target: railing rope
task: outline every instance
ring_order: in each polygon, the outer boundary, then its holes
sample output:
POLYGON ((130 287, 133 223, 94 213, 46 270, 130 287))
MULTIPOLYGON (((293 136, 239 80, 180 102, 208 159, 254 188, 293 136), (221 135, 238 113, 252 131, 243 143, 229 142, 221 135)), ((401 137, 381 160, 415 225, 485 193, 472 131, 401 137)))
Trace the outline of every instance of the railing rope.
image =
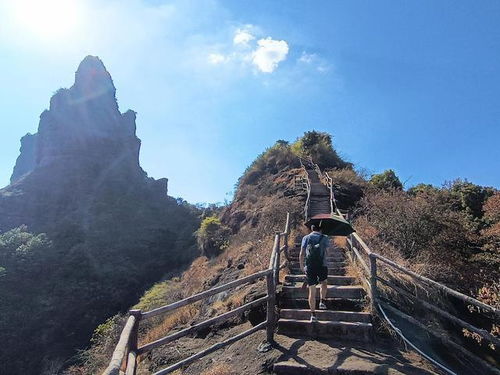
MULTIPOLYGON (((500 339, 491 334, 487 331, 474 326, 432 304, 427 302, 396 286, 379 276, 380 271, 379 263, 383 262, 385 266, 391 267, 429 286, 442 291, 462 301, 475 306, 481 310, 493 314, 494 319, 498 319, 500 315, 500 310, 479 301, 454 290, 444 285, 416 273, 396 263, 385 257, 373 252, 360 237, 357 233, 353 233, 347 241, 348 248, 354 254, 353 259, 358 260, 369 279, 369 288, 373 312, 380 311, 389 324, 402 338, 406 342, 427 359, 437 365, 450 374, 455 373, 442 365, 420 350, 404 336, 400 330, 392 323, 384 312, 383 308, 387 309, 396 315, 427 331, 445 343, 456 349, 466 356, 475 360, 491 370, 494 368, 483 359, 476 356, 458 344, 439 335, 418 320, 403 313, 394 307, 382 302, 387 299, 379 295, 377 281, 391 288, 400 294, 417 302, 422 306, 436 313, 454 323, 471 331, 498 347, 500 347, 500 339), (370 268, 368 268, 360 252, 361 251, 369 258, 370 268)), ((496 370, 491 373, 500 374, 500 371, 496 370)), ((343 216, 338 209, 337 213, 343 216)))

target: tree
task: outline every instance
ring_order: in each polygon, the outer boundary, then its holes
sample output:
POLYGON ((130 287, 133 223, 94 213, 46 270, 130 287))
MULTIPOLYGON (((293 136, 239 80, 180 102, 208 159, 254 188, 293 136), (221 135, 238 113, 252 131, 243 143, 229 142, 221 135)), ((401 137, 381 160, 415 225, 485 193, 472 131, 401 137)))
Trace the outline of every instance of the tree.
POLYGON ((449 188, 451 193, 456 199, 460 209, 464 211, 474 219, 483 217, 483 205, 488 198, 494 194, 494 189, 474 184, 465 180, 454 180, 449 188))
POLYGON ((384 190, 402 190, 403 186, 401 182, 393 170, 389 169, 379 174, 373 174, 369 182, 374 186, 379 189, 384 190))
POLYGON ((416 196, 420 194, 435 194, 439 193, 439 189, 430 184, 427 184, 421 183, 412 187, 407 191, 409 195, 416 196))

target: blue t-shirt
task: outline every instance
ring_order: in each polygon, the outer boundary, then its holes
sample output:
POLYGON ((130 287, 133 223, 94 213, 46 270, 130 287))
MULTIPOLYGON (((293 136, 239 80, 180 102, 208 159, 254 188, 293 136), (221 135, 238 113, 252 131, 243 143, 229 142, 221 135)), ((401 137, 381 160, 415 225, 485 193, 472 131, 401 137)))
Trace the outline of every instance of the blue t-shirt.
POLYGON ((320 250, 323 256, 323 266, 327 266, 326 256, 327 254, 327 250, 329 246, 329 241, 328 237, 318 232, 313 232, 303 237, 301 247, 305 253, 305 257, 307 258, 308 254, 307 253, 307 246, 309 242, 309 241, 312 237, 314 244, 318 243, 320 235, 321 236, 323 236, 320 243, 320 250))

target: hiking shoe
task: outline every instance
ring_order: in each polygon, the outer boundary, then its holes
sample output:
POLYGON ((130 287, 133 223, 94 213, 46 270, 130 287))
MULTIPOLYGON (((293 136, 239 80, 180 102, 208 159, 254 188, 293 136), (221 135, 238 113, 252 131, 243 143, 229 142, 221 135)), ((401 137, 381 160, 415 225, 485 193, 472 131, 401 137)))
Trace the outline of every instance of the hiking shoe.
POLYGON ((319 309, 322 310, 327 310, 327 308, 324 302, 322 301, 320 301, 319 305, 319 309))
POLYGON ((318 321, 317 317, 315 315, 311 315, 310 321, 311 323, 316 322, 318 321))

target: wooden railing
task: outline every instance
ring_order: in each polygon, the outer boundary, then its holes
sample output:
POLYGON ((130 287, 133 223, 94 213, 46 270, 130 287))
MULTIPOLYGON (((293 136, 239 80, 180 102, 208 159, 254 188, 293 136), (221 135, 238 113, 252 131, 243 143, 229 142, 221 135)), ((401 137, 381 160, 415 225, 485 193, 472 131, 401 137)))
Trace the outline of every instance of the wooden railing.
POLYGON ((154 375, 161 375, 170 373, 203 357, 215 351, 242 339, 261 329, 266 328, 266 336, 269 343, 274 342, 274 334, 276 326, 276 286, 279 282, 279 270, 285 266, 280 264, 280 256, 283 251, 288 259, 288 238, 290 231, 290 214, 287 213, 285 231, 276 233, 270 259, 269 265, 267 269, 228 283, 191 296, 171 304, 160 307, 150 311, 144 312, 140 310, 130 310, 129 315, 114 351, 110 363, 102 375, 135 375, 138 361, 137 357, 159 347, 196 332, 204 328, 220 323, 238 315, 258 305, 267 303, 267 313, 265 321, 235 336, 211 346, 191 356, 155 373, 154 375), (138 347, 139 326, 140 322, 159 316, 225 291, 242 285, 252 283, 259 279, 265 277, 267 281, 267 295, 222 314, 191 326, 144 345, 138 347))
MULTIPOLYGON (((360 265, 363 278, 368 290, 373 312, 381 311, 385 315, 384 309, 424 330, 447 346, 452 348, 467 357, 482 364, 493 374, 500 375, 500 371, 456 342, 438 333, 415 317, 409 316, 396 307, 398 301, 391 300, 386 293, 382 294, 382 289, 377 285, 380 283, 394 291, 397 295, 406 297, 422 308, 426 309, 451 322, 472 332, 493 345, 500 348, 500 340, 484 329, 476 327, 451 313, 426 300, 396 284, 393 277, 388 274, 383 279, 383 267, 407 275, 415 284, 427 291, 440 291, 461 301, 493 316, 493 321, 498 322, 500 318, 500 310, 479 301, 456 291, 437 282, 418 274, 371 250, 358 234, 354 233, 347 239, 347 247, 352 261, 360 265)), ((337 210, 338 215, 341 212, 337 210)))
POLYGON ((307 196, 306 197, 306 201, 304 207, 304 216, 305 220, 307 220, 309 216, 308 217, 310 206, 311 185, 308 175, 307 169, 304 163, 302 158, 299 157, 300 164, 304 174, 305 174, 305 187, 307 196))

